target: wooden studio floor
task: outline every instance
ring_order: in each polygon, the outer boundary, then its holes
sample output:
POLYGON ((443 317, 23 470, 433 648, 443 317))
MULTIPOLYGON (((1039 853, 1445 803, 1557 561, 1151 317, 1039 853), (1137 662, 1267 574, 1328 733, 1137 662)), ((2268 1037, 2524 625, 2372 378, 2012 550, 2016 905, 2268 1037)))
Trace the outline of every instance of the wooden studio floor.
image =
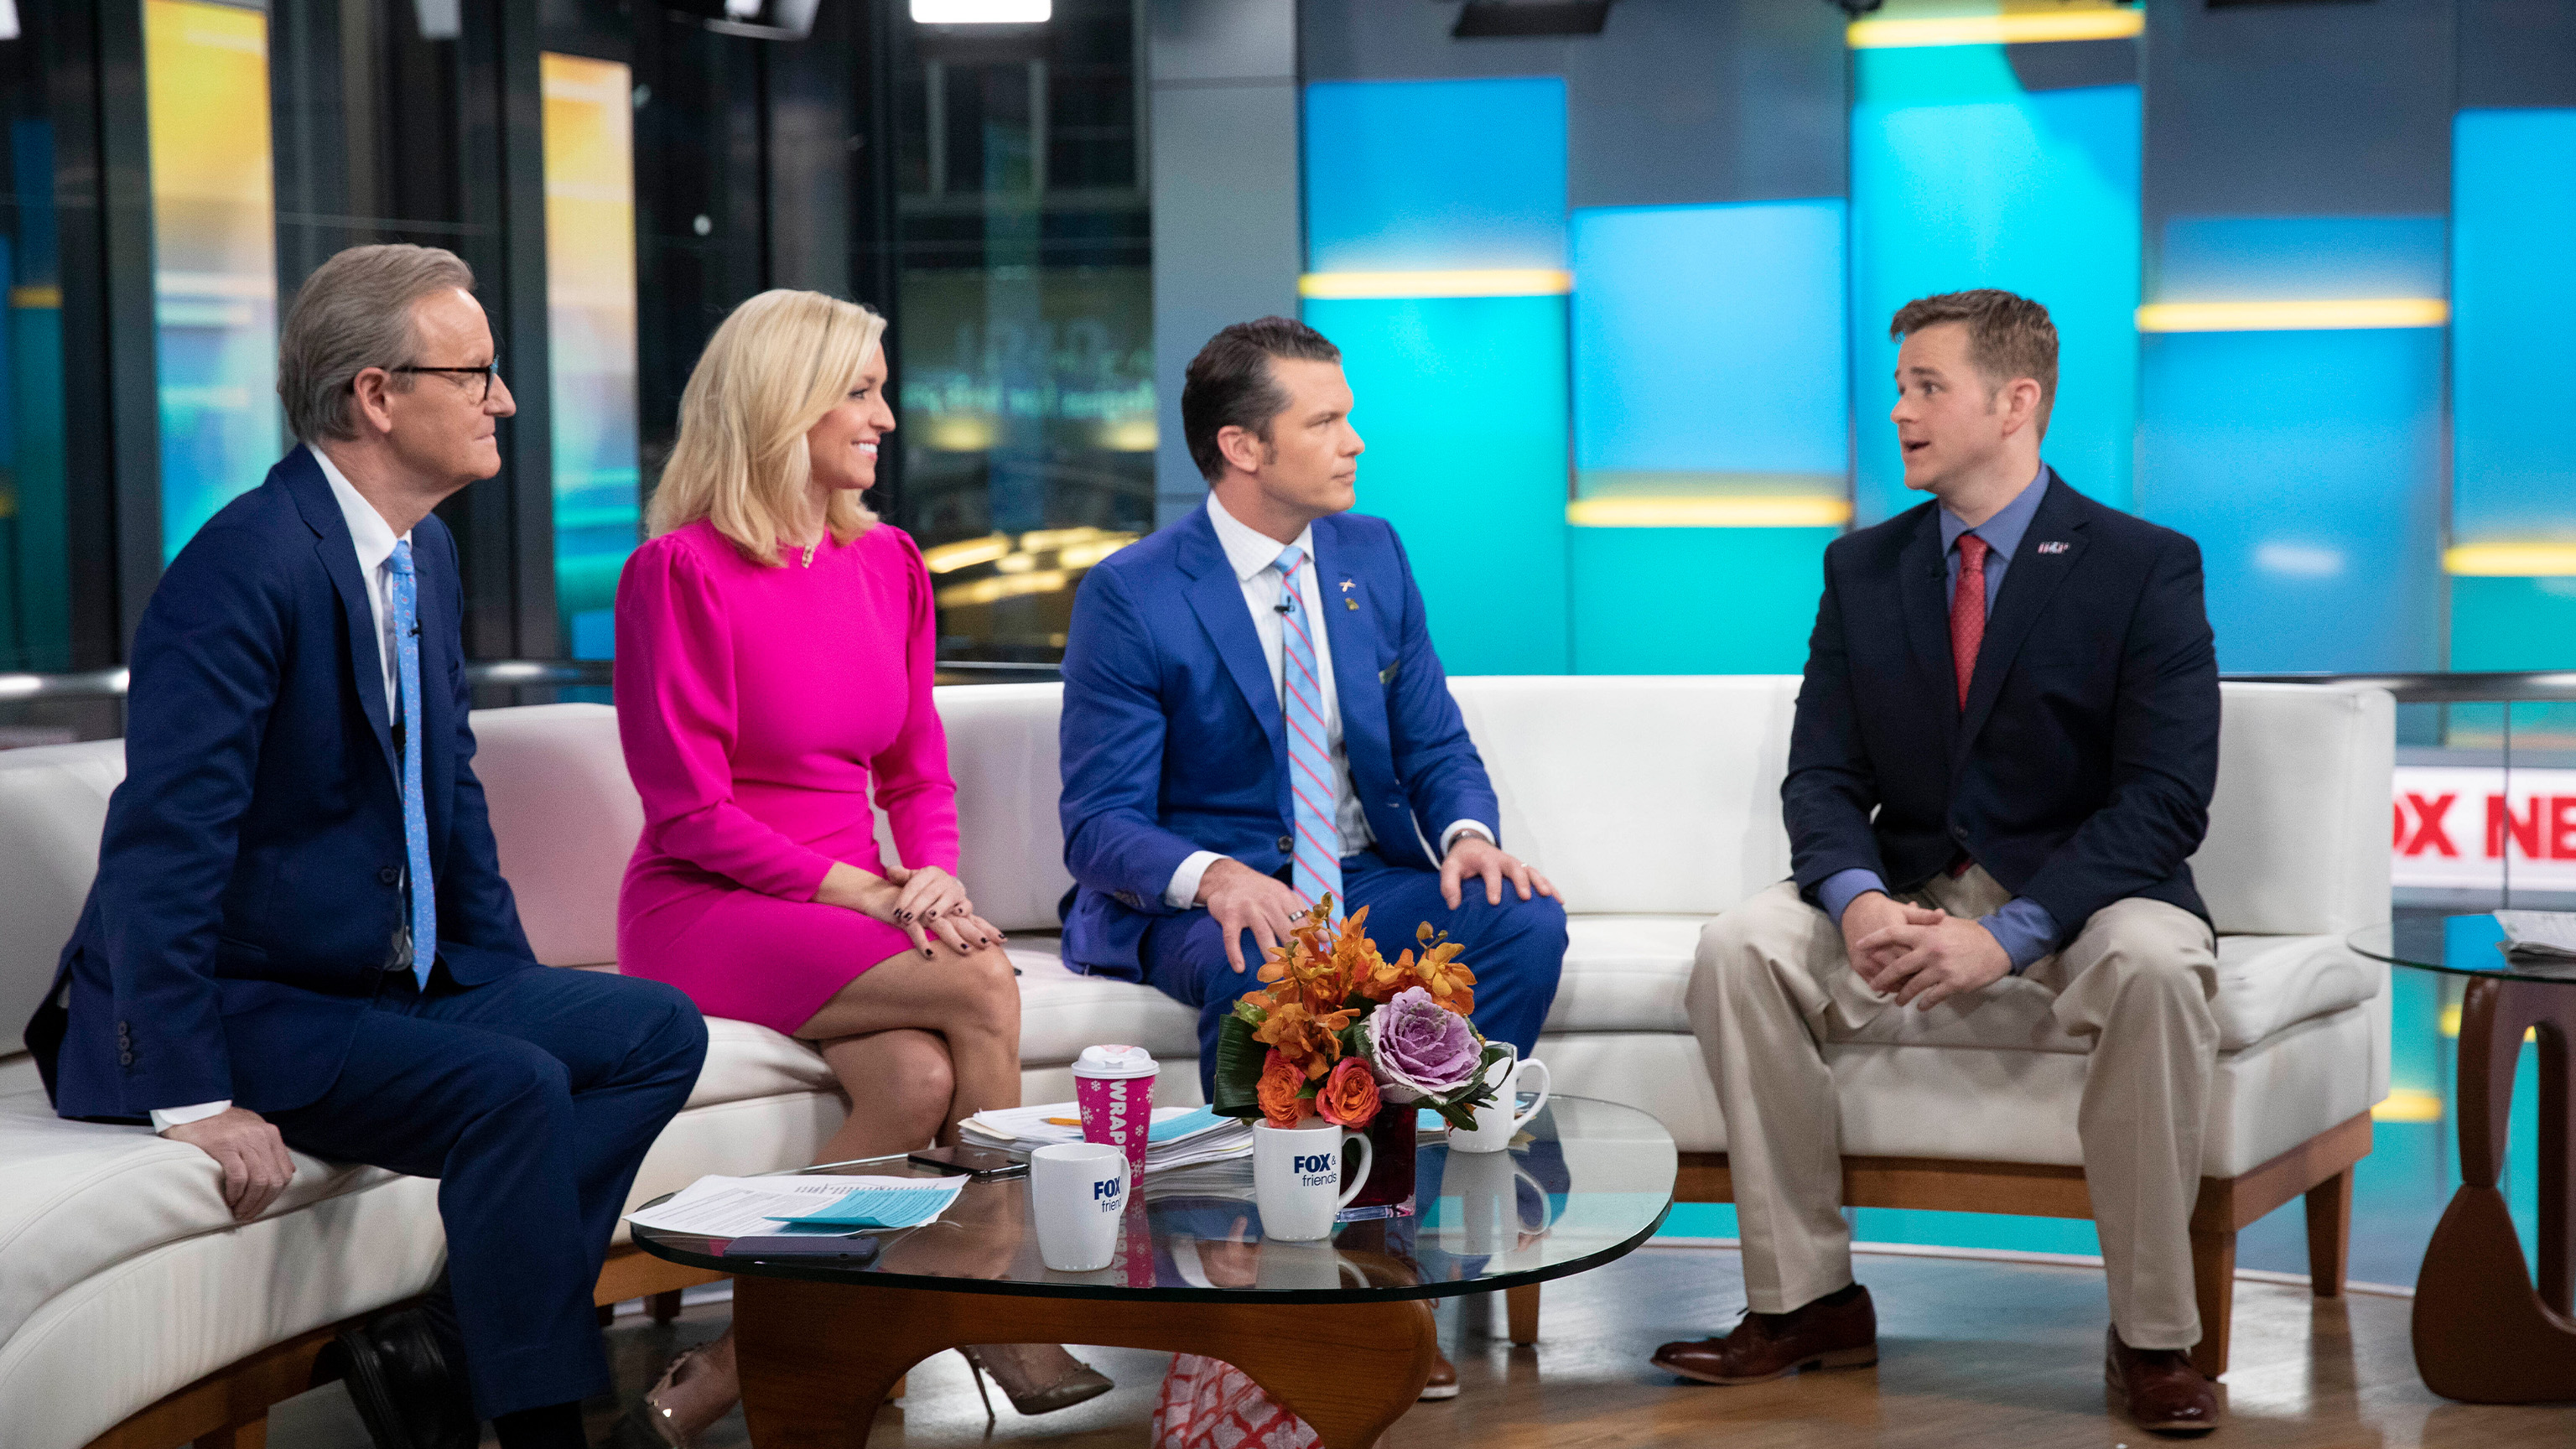
MULTIPOLYGON (((1855 1446, 2124 1446, 2154 1441, 2105 1411, 2099 1362, 2106 1307, 2099 1269, 1869 1254, 1858 1263, 1880 1312, 1882 1360, 1876 1369, 1832 1372, 1739 1389, 1680 1384, 1644 1362, 1656 1343, 1722 1328, 1741 1304, 1738 1259, 1731 1249, 1651 1247, 1592 1274, 1548 1284, 1539 1346, 1516 1349, 1503 1339, 1498 1301, 1454 1300, 1440 1306, 1442 1339, 1461 1372, 1461 1398, 1415 1408, 1387 1438, 1388 1449, 1578 1449, 1660 1445, 1795 1449, 1855 1446)), ((2406 1298, 2357 1294, 2321 1304, 2299 1287, 2244 1281, 2238 1289, 2227 1426, 2203 1442, 2216 1446, 2472 1446, 2495 1449, 2576 1444, 2576 1407, 2487 1407, 2448 1403, 2425 1390, 2412 1368, 2406 1298)), ((1165 1354, 1082 1348, 1077 1354, 1119 1382, 1116 1392, 1053 1416, 1021 1419, 995 1391, 1001 1422, 990 1431, 960 1358, 942 1354, 912 1372, 909 1399, 879 1416, 871 1449, 943 1449, 1006 1442, 1016 1449, 1134 1449, 1144 1441, 1165 1354)), ((671 1326, 623 1316, 610 1334, 623 1399, 646 1388, 675 1349, 719 1333, 729 1310, 717 1302, 694 1307, 671 1326)), ((272 1419, 270 1449, 367 1449, 367 1439, 337 1384, 281 1406, 272 1419)), ((708 1436, 706 1449, 737 1449, 748 1442, 738 1413, 708 1436)), ((602 1401, 592 1431, 604 1435, 613 1410, 602 1401)))

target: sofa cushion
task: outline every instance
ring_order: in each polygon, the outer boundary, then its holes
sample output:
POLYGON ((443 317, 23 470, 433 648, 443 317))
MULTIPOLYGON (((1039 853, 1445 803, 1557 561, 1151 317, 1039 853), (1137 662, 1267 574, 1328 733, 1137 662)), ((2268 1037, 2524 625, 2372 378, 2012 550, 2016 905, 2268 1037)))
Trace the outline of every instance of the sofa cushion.
POLYGON ((1576 912, 1715 915, 1789 873, 1789 847, 1778 798, 1798 680, 1793 676, 1622 677, 1494 677, 1453 678, 1450 684, 1499 798, 1504 845, 1548 874, 1576 912))
POLYGON ((616 905, 620 883, 644 825, 641 803, 626 774, 615 709, 603 704, 567 703, 475 711, 470 720, 478 742, 474 768, 484 788, 503 875, 509 881, 535 958, 549 965, 584 965, 616 961, 616 905))
POLYGON ((1707 918, 1699 916, 1574 914, 1567 918, 1568 946, 1558 990, 1542 1030, 1547 1033, 1632 1032, 1689 1032, 1683 999, 1692 971, 1697 941, 1707 918))
MULTIPOLYGON (((0 1401, 8 1414, 0 1439, 15 1449, 77 1449, 166 1394, 276 1343, 420 1293, 433 1281, 445 1257, 433 1181, 381 1175, 364 1178, 336 1195, 253 1223, 152 1244, 141 1238, 121 1244, 113 1258, 62 1287, 30 1315, 0 1330, 0 1401)), ((20 1270, 46 1267, 41 1249, 26 1263, 14 1249, 7 1259, 12 1290, 20 1270)))
POLYGON ((1067 1064, 1091 1044, 1118 1043, 1143 1046, 1164 1064, 1184 1059, 1194 1062, 1198 1054, 1198 1012, 1148 986, 1073 973, 1063 966, 1055 937, 1013 935, 1006 950, 1021 973, 1022 1028, 1020 1058, 1024 1066, 1067 1064))
POLYGON ((17 1050, 17 1027, 32 1016, 55 973, 63 945, 71 936, 94 874, 108 798, 124 772, 120 740, 0 751, 0 877, 0 972, 0 1055, 17 1050))
POLYGON ((709 1040, 707 1057, 687 1102, 687 1109, 796 1093, 838 1090, 835 1078, 816 1048, 762 1026, 733 1019, 709 1017, 707 1021, 709 1040))
MULTIPOLYGON (((158 1138, 148 1128, 70 1121, 57 1117, 41 1090, 0 1097, 0 1261, 9 1265, 0 1278, 0 1342, 5 1342, 49 1299, 91 1275, 157 1247, 201 1235, 232 1232, 238 1227, 221 1197, 222 1168, 192 1145, 158 1138)), ((295 1178, 262 1218, 282 1218, 324 1200, 369 1188, 397 1176, 384 1170, 330 1163, 296 1152, 295 1178)))

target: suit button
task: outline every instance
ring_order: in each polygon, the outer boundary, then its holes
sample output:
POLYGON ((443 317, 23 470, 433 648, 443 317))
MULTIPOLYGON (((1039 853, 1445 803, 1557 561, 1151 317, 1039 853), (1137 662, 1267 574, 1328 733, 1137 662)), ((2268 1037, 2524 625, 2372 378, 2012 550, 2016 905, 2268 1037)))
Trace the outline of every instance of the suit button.
POLYGON ((1293 851, 1293 838, 1288 835, 1281 835, 1277 841, 1277 848, 1283 852, 1293 851))
POLYGON ((389 866, 380 867, 377 874, 380 883, 389 887, 397 884, 401 874, 396 868, 389 866))
POLYGON ((120 1052, 119 1057, 120 1065, 128 1067, 132 1066, 134 1062, 134 1054, 129 1050, 120 1052))

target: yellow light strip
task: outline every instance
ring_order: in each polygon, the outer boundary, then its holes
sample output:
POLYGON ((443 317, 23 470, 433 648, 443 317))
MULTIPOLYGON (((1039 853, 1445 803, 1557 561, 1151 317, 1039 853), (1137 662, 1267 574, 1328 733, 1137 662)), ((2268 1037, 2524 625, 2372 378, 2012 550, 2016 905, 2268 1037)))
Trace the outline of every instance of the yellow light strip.
POLYGON ((1850 521, 1853 506, 1845 499, 1820 496, 1686 496, 1682 497, 1610 497, 1575 500, 1567 506, 1567 523, 1584 527, 1675 528, 1835 527, 1850 521))
POLYGON ((2438 1093, 2416 1089, 2392 1089, 2387 1098, 2373 1107, 2370 1114, 2374 1122, 2413 1123, 2429 1123, 2441 1121, 2445 1114, 2443 1100, 2438 1093))
POLYGON ((2444 552, 2444 571, 2453 576, 2495 577, 2553 577, 2576 576, 2576 544, 2472 544, 2452 547, 2444 552))
POLYGON ((1479 270, 1306 273, 1299 278, 1300 296, 1317 299, 1415 299, 1419 298, 1564 295, 1572 290, 1571 272, 1548 269, 1497 269, 1479 270))
POLYGON ((2150 333, 2378 329, 2442 327, 2450 321, 2447 301, 2427 297, 2338 300, 2147 304, 2135 310, 2137 330, 2150 333))
POLYGON ((1847 45, 1853 49, 2019 44, 2130 38, 2143 34, 2145 15, 2134 9, 1904 19, 1857 20, 1846 26, 1847 45))
POLYGON ((55 285, 24 285, 11 288, 9 294, 9 306, 21 309, 59 309, 62 304, 60 287, 55 285))

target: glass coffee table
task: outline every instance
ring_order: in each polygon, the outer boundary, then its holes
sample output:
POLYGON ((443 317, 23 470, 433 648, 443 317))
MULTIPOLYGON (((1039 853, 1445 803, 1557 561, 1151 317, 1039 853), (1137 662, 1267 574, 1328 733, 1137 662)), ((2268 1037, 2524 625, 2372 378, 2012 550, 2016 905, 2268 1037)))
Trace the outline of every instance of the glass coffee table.
POLYGON ((2576 1114, 2570 1114, 2576 1079, 2576 962, 2509 959, 2497 948, 2504 934, 2491 914, 2397 920, 2355 931, 2347 942, 2358 953, 2398 965, 2468 978, 2461 1006, 2456 1103, 2462 1182, 2428 1245, 2413 1304, 2412 1338, 2419 1374, 2432 1391, 2455 1400, 2485 1403, 2553 1402, 2576 1398, 2576 1255, 2576 1114), (2535 1032, 2539 1040, 2538 1269, 2536 1290, 2498 1182, 2505 1158, 2514 1077, 2525 1032, 2535 1032))
MULTIPOLYGON (((1415 1402, 1436 1360, 1431 1299, 1506 1289, 1582 1272, 1620 1258, 1650 1237, 1671 1207, 1677 1159, 1674 1140, 1650 1114, 1607 1102, 1557 1095, 1504 1154, 1451 1154, 1437 1134, 1425 1134, 1416 1149, 1416 1215, 1345 1224, 1322 1242, 1264 1242, 1249 1161, 1149 1172, 1131 1202, 1117 1260, 1098 1273, 1048 1271, 1038 1258, 1026 1177, 970 1184, 937 1223, 879 1234, 880 1256, 865 1266, 720 1257, 725 1241, 637 1227, 633 1241, 648 1254, 735 1276, 734 1320, 748 1429, 762 1449, 863 1445, 883 1396, 918 1361, 948 1348, 992 1343, 1067 1342, 1206 1354, 1233 1364, 1308 1422, 1331 1449, 1365 1449, 1415 1402)), ((808 1170, 817 1173, 930 1176, 893 1157, 808 1170)))

